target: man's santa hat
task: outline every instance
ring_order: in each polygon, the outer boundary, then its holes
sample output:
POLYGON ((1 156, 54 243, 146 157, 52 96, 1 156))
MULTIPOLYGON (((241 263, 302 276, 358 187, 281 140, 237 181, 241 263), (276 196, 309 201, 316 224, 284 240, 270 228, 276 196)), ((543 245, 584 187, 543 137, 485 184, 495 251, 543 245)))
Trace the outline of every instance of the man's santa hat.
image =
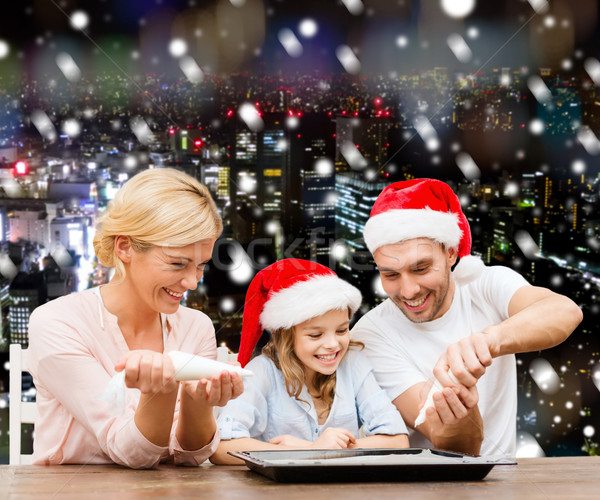
POLYGON ((243 367, 247 364, 264 329, 272 330, 287 329, 332 310, 340 310, 349 309, 353 314, 361 304, 362 297, 358 289, 338 277, 334 271, 318 263, 297 259, 283 259, 261 270, 250 283, 246 297, 243 316, 243 323, 238 360, 243 367))
POLYGON ((363 232, 366 244, 372 255, 381 246, 417 238, 428 238, 440 243, 446 247, 455 249, 460 259, 452 274, 458 283, 465 284, 479 276, 484 268, 483 261, 471 255, 471 234, 468 222, 463 212, 458 198, 446 183, 432 179, 413 179, 415 180, 396 182, 386 187, 380 194, 375 202, 363 232))

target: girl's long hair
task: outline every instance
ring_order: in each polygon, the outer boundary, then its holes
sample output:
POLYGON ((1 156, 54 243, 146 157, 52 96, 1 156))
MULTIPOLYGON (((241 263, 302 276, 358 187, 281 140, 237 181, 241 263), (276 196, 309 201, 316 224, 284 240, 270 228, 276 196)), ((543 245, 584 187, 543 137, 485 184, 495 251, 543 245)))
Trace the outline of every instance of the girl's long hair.
MULTIPOLYGON (((299 397, 303 387, 306 383, 304 371, 304 366, 297 356, 294 350, 294 327, 288 329, 279 329, 272 332, 272 336, 268 343, 263 347, 262 352, 265 356, 272 360, 276 367, 282 372, 288 394, 297 400, 310 404, 299 397)), ((336 372, 330 375, 326 375, 319 373, 315 373, 314 384, 318 392, 318 396, 324 403, 328 414, 331 409, 335 395, 336 381, 336 372)), ((363 349, 365 345, 360 342, 350 341, 349 348, 354 347, 363 349)))

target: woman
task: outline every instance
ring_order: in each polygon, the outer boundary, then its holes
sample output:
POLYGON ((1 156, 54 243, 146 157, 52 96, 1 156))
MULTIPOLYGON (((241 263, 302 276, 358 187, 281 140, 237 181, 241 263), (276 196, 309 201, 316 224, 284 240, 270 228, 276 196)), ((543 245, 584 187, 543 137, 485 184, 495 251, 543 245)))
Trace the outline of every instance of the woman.
POLYGON ((100 219, 94 241, 95 252, 101 265, 115 268, 115 275, 107 285, 59 298, 36 309, 31 315, 29 327, 31 370, 37 390, 39 417, 36 422, 33 459, 36 464, 89 463, 116 463, 135 468, 149 468, 172 457, 176 464, 198 465, 213 453, 219 442, 212 406, 221 406, 242 392, 243 384, 239 375, 226 373, 208 380, 175 382, 173 363, 165 353, 174 349, 216 359, 216 346, 214 329, 208 317, 201 312, 181 307, 179 303, 185 291, 195 289, 222 229, 222 223, 207 189, 194 179, 174 169, 153 169, 137 174, 123 186, 100 219), (126 413, 115 416, 108 402, 100 397, 112 377, 124 369, 126 387, 126 413))

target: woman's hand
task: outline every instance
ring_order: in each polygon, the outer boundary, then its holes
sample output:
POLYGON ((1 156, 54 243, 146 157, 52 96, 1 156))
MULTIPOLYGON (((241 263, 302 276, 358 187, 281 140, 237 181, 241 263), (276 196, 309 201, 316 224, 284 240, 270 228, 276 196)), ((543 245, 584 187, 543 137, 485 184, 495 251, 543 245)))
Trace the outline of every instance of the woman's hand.
POLYGON ((340 428, 326 428, 319 438, 311 444, 313 449, 344 449, 352 447, 356 442, 355 436, 348 430, 340 428))
POLYGON ((149 350, 133 350, 119 360, 115 366, 117 372, 125 371, 125 383, 127 387, 139 389, 144 394, 172 393, 178 389, 178 383, 174 378, 175 373, 173 364, 170 357, 161 353, 149 350))
POLYGON ((225 406, 229 400, 237 398, 243 392, 244 388, 242 378, 239 374, 231 372, 225 371, 220 374, 209 379, 203 379, 195 381, 188 381, 182 382, 182 389, 185 395, 192 399, 194 403, 206 406, 225 406))

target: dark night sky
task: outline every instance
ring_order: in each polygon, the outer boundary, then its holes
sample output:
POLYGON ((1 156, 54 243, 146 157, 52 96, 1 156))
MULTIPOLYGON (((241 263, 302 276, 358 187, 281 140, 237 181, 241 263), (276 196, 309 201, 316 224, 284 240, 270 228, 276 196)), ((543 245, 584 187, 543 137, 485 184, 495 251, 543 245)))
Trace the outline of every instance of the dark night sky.
POLYGON ((596 0, 581 0, 577 2, 553 1, 549 13, 535 16, 532 6, 525 0, 505 0, 500 2, 478 1, 475 9, 466 19, 453 19, 442 12, 439 0, 364 0, 365 9, 361 15, 352 15, 341 1, 231 0, 24 0, 4 3, 0 22, 0 39, 9 43, 12 56, 28 61, 43 48, 60 48, 65 44, 75 44, 80 52, 93 51, 95 43, 109 51, 107 36, 126 38, 132 47, 139 47, 142 58, 164 55, 165 45, 176 30, 176 24, 186 17, 185 38, 198 46, 190 48, 190 54, 197 56, 199 64, 221 73, 256 69, 259 62, 266 62, 268 70, 329 73, 340 69, 334 54, 335 47, 345 44, 357 50, 365 73, 409 72, 413 69, 427 69, 440 65, 468 72, 502 66, 555 66, 579 50, 579 57, 598 57, 598 6, 596 0), (309 16, 318 23, 319 31, 312 40, 303 40, 304 55, 290 59, 277 39, 278 30, 285 27, 297 33, 299 21, 309 16), (461 33, 473 51, 473 58, 469 65, 460 65, 449 49, 445 40, 449 33, 461 33), (70 27, 67 15, 81 9, 89 15, 88 38, 70 27), (404 50, 396 44, 399 35, 406 35, 410 42, 404 50), (194 40, 193 29, 203 24, 203 36, 194 40), (556 26, 550 29, 543 25, 549 15, 555 19, 556 26), (473 27, 479 35, 470 39, 466 35, 473 27), (201 59, 207 50, 219 56, 201 59), (142 41, 143 35, 154 40, 154 44, 142 41))

